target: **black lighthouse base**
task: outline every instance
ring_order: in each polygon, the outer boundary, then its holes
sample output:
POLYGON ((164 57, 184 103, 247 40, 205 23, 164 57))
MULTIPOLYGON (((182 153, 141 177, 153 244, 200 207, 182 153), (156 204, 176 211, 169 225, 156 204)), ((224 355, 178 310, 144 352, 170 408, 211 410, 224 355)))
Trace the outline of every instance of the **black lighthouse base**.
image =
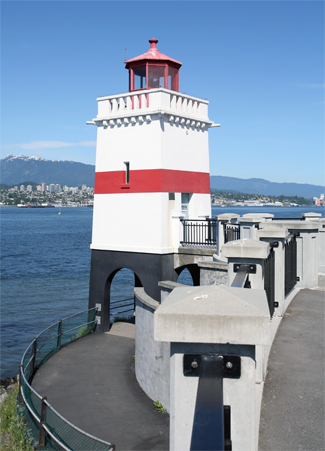
POLYGON ((160 289, 157 282, 165 280, 177 281, 178 273, 174 268, 174 254, 155 254, 128 252, 97 250, 92 250, 91 259, 90 289, 89 296, 89 308, 94 308, 96 304, 100 304, 102 310, 97 313, 100 318, 100 323, 97 327, 98 331, 104 332, 110 329, 110 288, 114 276, 120 269, 125 268, 129 269, 135 273, 135 286, 142 286, 147 294, 160 303, 160 289))

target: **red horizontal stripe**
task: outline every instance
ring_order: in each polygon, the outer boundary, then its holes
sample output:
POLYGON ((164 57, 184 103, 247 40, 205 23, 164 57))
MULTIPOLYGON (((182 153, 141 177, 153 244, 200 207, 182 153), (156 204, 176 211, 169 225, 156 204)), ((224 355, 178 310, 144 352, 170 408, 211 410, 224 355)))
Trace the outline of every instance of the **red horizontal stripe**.
POLYGON ((210 177, 209 173, 161 169, 154 169, 150 170, 130 170, 129 177, 129 184, 125 185, 125 171, 95 172, 95 194, 130 193, 174 192, 210 193, 210 177))

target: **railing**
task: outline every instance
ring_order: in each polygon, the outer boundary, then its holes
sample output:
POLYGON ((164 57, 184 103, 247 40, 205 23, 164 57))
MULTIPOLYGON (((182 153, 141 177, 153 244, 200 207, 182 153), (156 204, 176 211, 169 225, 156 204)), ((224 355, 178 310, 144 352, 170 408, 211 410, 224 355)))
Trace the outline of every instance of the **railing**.
POLYGON ((216 247, 217 241, 217 221, 214 219, 208 218, 206 219, 181 219, 183 227, 183 240, 179 242, 183 246, 210 247, 216 247))
POLYGON ((184 376, 189 377, 199 377, 195 407, 190 451, 232 451, 231 430, 231 407, 223 405, 223 378, 232 378, 239 379, 241 374, 241 362, 239 356, 229 355, 205 354, 184 354, 183 367, 184 376))
POLYGON ((303 218, 298 218, 292 217, 288 218, 284 218, 280 217, 282 218, 272 218, 272 220, 277 221, 282 221, 280 220, 285 221, 289 220, 292 221, 290 220, 295 221, 302 221, 306 219, 302 217, 303 218))
POLYGON ((24 414, 28 429, 39 449, 47 449, 71 451, 105 451, 114 450, 116 446, 97 438, 83 431, 72 424, 56 411, 47 400, 36 392, 31 385, 32 380, 36 372, 50 357, 64 346, 93 331, 96 325, 96 309, 94 308, 68 317, 58 322, 41 332, 32 342, 24 353, 20 367, 19 408, 24 414))
POLYGON ((271 249, 269 255, 266 259, 264 263, 264 269, 265 273, 264 282, 264 289, 265 289, 269 307, 270 313, 271 318, 274 314, 275 304, 275 254, 273 248, 275 245, 271 249))
POLYGON ((298 233, 294 233, 290 240, 285 243, 285 297, 289 294, 295 286, 297 282, 297 243, 296 238, 298 235, 298 233))
POLYGON ((110 315, 113 316, 118 315, 122 315, 122 316, 126 313, 134 312, 135 308, 135 296, 131 297, 133 298, 129 298, 121 300, 111 301, 110 304, 110 315), (132 307, 130 308, 127 307, 132 307))
POLYGON ((187 96, 183 94, 178 93, 176 94, 170 94, 170 108, 177 111, 188 114, 197 116, 202 115, 207 115, 207 111, 205 112, 201 111, 203 107, 206 107, 204 103, 198 99, 187 96))
POLYGON ((236 273, 235 277, 231 285, 231 287, 240 288, 251 288, 251 284, 249 279, 249 275, 251 272, 255 273, 256 271, 256 265, 242 264, 234 264, 234 273, 236 273))
POLYGON ((121 113, 130 113, 139 110, 145 110, 149 108, 161 107, 161 102, 157 102, 152 96, 159 92, 164 98, 163 104, 173 111, 177 114, 198 117, 204 117, 206 120, 208 116, 208 101, 207 101, 183 94, 161 88, 126 93, 118 95, 106 96, 98 98, 98 119, 102 117, 107 117, 119 115, 121 113))
POLYGON ((224 242, 226 243, 230 241, 239 240, 240 238, 240 229, 239 227, 234 225, 230 225, 226 223, 224 223, 224 242))

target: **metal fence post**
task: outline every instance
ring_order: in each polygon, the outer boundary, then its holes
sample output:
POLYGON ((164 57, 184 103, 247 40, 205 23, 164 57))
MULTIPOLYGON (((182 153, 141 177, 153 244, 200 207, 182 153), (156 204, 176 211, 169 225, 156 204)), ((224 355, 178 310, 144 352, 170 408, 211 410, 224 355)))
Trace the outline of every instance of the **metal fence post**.
POLYGON ((41 411, 39 429, 39 448, 44 448, 46 444, 46 432, 43 426, 46 422, 46 418, 47 406, 45 402, 48 399, 45 397, 42 398, 41 411))
POLYGON ((34 375, 35 371, 36 354, 37 348, 37 339, 35 336, 32 347, 33 353, 33 355, 31 365, 32 369, 31 374, 31 378, 34 375))
POLYGON ((61 345, 62 329, 62 321, 60 318, 58 326, 58 331, 57 346, 57 350, 60 350, 61 349, 61 345))
POLYGON ((24 401, 22 391, 22 379, 23 369, 23 365, 21 364, 19 368, 19 386, 18 401, 19 405, 25 404, 24 403, 24 401))

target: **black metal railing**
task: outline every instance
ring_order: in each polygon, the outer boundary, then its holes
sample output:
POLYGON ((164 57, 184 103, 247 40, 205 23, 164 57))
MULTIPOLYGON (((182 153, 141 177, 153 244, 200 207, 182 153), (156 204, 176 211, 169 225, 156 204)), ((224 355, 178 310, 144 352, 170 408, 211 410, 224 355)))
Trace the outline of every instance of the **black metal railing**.
POLYGON ((205 354, 184 354, 184 376, 189 377, 199 377, 195 407, 190 451, 227 451, 231 451, 232 447, 231 434, 231 410, 230 406, 224 406, 223 401, 223 378, 234 378, 239 379, 241 374, 241 361, 239 356, 229 355, 205 354))
POLYGON ((232 241, 239 240, 240 238, 240 229, 239 227, 235 225, 231 225, 227 223, 224 223, 224 242, 227 243, 227 242, 232 241))
POLYGON ((272 218, 273 221, 288 221, 286 220, 293 221, 302 221, 306 219, 302 217, 301 218, 297 218, 293 217, 287 218, 280 217, 278 218, 272 218))
POLYGON ((285 297, 290 293, 295 286, 297 282, 297 242, 296 238, 298 235, 298 233, 294 233, 290 239, 285 243, 285 297))
POLYGON ((135 310, 135 296, 121 300, 111 300, 110 305, 110 315, 114 317, 114 316, 119 315, 122 317, 125 317, 127 313, 129 317, 135 310))
POLYGON ((264 289, 265 289, 269 307, 271 317, 273 316, 275 307, 275 253, 272 246, 269 255, 264 262, 264 289))
POLYGON ((208 247, 217 245, 217 220, 209 218, 205 219, 180 219, 183 226, 183 240, 180 241, 180 244, 184 246, 206 246, 208 247))
POLYGON ((233 266, 233 270, 235 274, 235 276, 233 282, 232 280, 231 287, 240 288, 251 288, 251 283, 249 279, 249 274, 256 274, 256 264, 234 264, 233 266))
POLYGON ((63 347, 95 330, 96 324, 96 309, 93 308, 68 317, 47 328, 35 338, 24 353, 20 367, 19 392, 19 402, 18 409, 24 416, 29 435, 37 449, 73 451, 111 451, 115 449, 114 445, 89 434, 72 424, 53 408, 46 398, 37 393, 31 385, 35 373, 49 358, 63 347))

